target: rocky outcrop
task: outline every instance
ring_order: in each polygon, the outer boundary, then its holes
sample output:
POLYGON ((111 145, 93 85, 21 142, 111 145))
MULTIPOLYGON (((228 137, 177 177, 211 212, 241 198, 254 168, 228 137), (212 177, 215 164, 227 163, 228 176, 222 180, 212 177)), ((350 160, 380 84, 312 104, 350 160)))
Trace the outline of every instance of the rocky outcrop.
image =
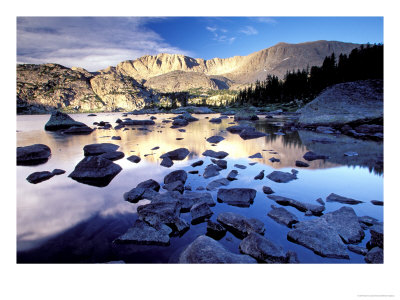
POLYGON ((301 126, 316 126, 320 125, 327 126, 338 126, 350 123, 364 123, 374 121, 382 121, 383 117, 383 80, 366 80, 362 81, 350 82, 337 84, 326 89, 316 98, 298 111, 301 114, 298 121, 301 126))
POLYGON ((64 129, 68 129, 72 127, 82 127, 86 128, 88 126, 83 123, 79 122, 78 122, 74 120, 68 115, 64 113, 58 111, 54 111, 51 115, 49 120, 45 125, 44 129, 48 131, 55 131, 64 129))

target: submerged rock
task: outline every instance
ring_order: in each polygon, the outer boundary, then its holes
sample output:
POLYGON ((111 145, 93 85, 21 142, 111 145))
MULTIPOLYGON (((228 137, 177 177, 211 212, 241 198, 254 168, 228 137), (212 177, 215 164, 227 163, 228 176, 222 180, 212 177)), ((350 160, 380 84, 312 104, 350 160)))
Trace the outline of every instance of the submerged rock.
POLYGON ((159 225, 157 229, 140 220, 136 220, 133 227, 129 228, 127 232, 116 239, 115 238, 115 243, 129 243, 143 245, 155 245, 168 246, 170 242, 169 234, 173 231, 169 227, 163 224, 159 225))
POLYGON ((318 154, 315 153, 311 151, 310 151, 306 153, 305 153, 303 157, 305 160, 310 161, 316 160, 319 159, 328 159, 329 157, 329 156, 318 154))
POLYGON ((276 245, 272 242, 259 234, 252 231, 248 236, 241 241, 239 248, 242 253, 249 255, 254 258, 260 261, 264 261, 268 263, 287 263, 287 257, 282 248, 276 245))
POLYGON ((294 207, 300 211, 305 212, 309 211, 314 215, 318 216, 322 214, 322 213, 325 209, 325 206, 308 203, 303 202, 288 198, 276 195, 268 195, 267 197, 272 200, 281 205, 294 207))
POLYGON ((272 210, 267 214, 268 216, 277 222, 286 226, 292 229, 292 225, 299 222, 298 218, 293 214, 288 211, 284 208, 271 205, 272 210))
POLYGON ((218 143, 225 139, 226 138, 224 138, 221 136, 213 136, 208 138, 207 137, 207 142, 212 143, 218 143))
POLYGON ((120 146, 110 143, 100 143, 96 144, 91 144, 84 146, 83 150, 84 152, 84 156, 94 156, 104 154, 102 153, 112 152, 116 151, 119 147, 120 146))
POLYGON ((160 158, 165 158, 167 157, 171 159, 172 160, 182 160, 186 158, 189 153, 190 153, 188 149, 184 148, 179 148, 172 151, 170 151, 160 156, 160 158))
POLYGON ((68 176, 79 182, 95 186, 102 187, 107 186, 111 181, 122 169, 120 166, 107 159, 97 156, 87 156, 77 164, 73 172, 68 176))
POLYGON ((49 120, 45 125, 44 129, 47 131, 55 131, 65 129, 67 129, 74 126, 77 127, 88 127, 87 125, 81 122, 78 122, 74 120, 68 115, 64 113, 57 111, 52 113, 49 120))
POLYGON ((222 159, 229 155, 227 152, 221 151, 216 152, 216 151, 211 150, 207 150, 201 154, 204 156, 208 156, 219 159, 222 159))
POLYGON ((51 154, 51 149, 47 146, 43 144, 35 144, 31 145, 22 147, 17 147, 17 165, 36 165, 41 164, 47 162, 51 154))
POLYGON ((286 183, 292 180, 298 179, 297 178, 297 176, 295 174, 286 172, 278 171, 274 171, 265 177, 275 182, 280 183, 286 183))
POLYGON ((327 202, 337 202, 341 203, 354 205, 356 204, 363 203, 363 201, 353 199, 344 197, 333 193, 331 193, 326 199, 327 202))
POLYGON ((210 160, 220 168, 223 169, 227 169, 227 161, 222 159, 218 160, 216 159, 212 159, 210 160))
POLYGON ((256 232, 260 234, 263 234, 265 230, 264 223, 257 219, 253 218, 249 219, 239 214, 231 212, 222 212, 217 217, 217 221, 219 222, 237 237, 243 239, 252 232, 256 232))
POLYGON ((224 178, 220 178, 220 179, 215 180, 209 183, 206 188, 207 190, 211 191, 222 186, 226 186, 230 184, 230 181, 228 179, 224 178))
POLYGON ((257 263, 256 260, 246 255, 241 255, 230 252, 226 249, 218 242, 211 238, 204 235, 201 235, 186 248, 181 254, 179 258, 179 263, 245 263, 257 263))
POLYGON ((26 179, 29 182, 33 184, 36 184, 49 179, 56 175, 51 172, 47 171, 42 171, 40 172, 35 172, 29 175, 26 179))
POLYGON ((223 188, 219 189, 217 195, 217 199, 222 202, 226 203, 230 205, 241 207, 249 207, 253 202, 256 195, 256 190, 248 188, 242 188, 222 189, 223 188))

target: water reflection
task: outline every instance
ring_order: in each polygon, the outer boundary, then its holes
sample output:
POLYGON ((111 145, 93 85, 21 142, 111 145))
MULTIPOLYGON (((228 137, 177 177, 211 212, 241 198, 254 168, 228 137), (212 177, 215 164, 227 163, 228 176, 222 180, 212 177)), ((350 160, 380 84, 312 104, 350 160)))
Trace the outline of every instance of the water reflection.
MULTIPOLYGON (((196 168, 200 174, 189 174, 187 183, 193 190, 201 186, 205 187, 210 181, 227 176, 235 164, 247 165, 247 169, 239 171, 238 179, 227 187, 251 187, 257 190, 256 202, 249 208, 235 208, 219 202, 213 209, 212 221, 221 211, 232 211, 261 219, 270 230, 266 235, 289 250, 297 251, 302 262, 333 262, 314 255, 302 247, 286 241, 286 229, 268 218, 267 214, 273 201, 266 198, 262 191, 262 185, 269 185, 278 195, 314 203, 319 196, 324 199, 332 192, 367 202, 354 208, 358 215, 369 215, 382 221, 383 208, 370 205, 369 200, 383 200, 383 179, 376 163, 382 150, 382 145, 376 142, 361 141, 342 136, 335 138, 336 144, 320 144, 312 141, 322 137, 312 132, 287 132, 283 135, 276 135, 280 127, 275 123, 262 119, 251 124, 258 130, 270 134, 265 137, 245 141, 236 134, 232 134, 225 129, 233 119, 223 119, 221 124, 212 124, 202 115, 195 115, 201 120, 184 127, 187 132, 180 132, 161 121, 175 115, 156 115, 156 125, 146 127, 152 131, 137 130, 138 126, 131 126, 129 130, 99 129, 88 135, 68 136, 42 130, 49 116, 17 116, 17 147, 38 143, 46 144, 52 149, 52 155, 47 163, 39 166, 17 166, 17 247, 20 261, 46 262, 46 252, 54 262, 101 262, 120 259, 133 262, 167 262, 198 235, 205 233, 205 223, 193 225, 184 236, 171 239, 171 245, 167 249, 126 246, 117 249, 108 243, 133 224, 136 217, 136 207, 149 202, 145 199, 134 205, 123 200, 123 194, 144 180, 153 179, 161 183, 166 174, 177 169, 193 170, 190 164, 199 159, 205 160, 203 166, 196 168), (115 161, 124 169, 106 187, 100 188, 79 183, 67 177, 83 157, 83 147, 88 144, 104 142, 117 144, 125 155, 123 159, 115 161), (296 160, 303 160, 302 156, 309 150, 329 155, 331 159, 311 161, 309 168, 299 168, 298 180, 285 184, 277 183, 265 179, 260 181, 252 179, 263 169, 266 175, 276 169, 287 172, 294 168, 296 160), (207 149, 227 152, 228 169, 220 171, 220 175, 206 180, 202 177, 205 167, 211 162, 210 158, 200 155, 207 149), (181 147, 189 148, 190 153, 184 161, 175 161, 171 168, 161 167, 160 155, 181 147), (65 169, 66 173, 36 185, 27 182, 26 177, 33 172, 56 169, 65 169), (220 135, 226 138, 214 147, 205 139, 214 135, 220 135), (125 159, 134 153, 142 159, 137 165, 125 159), (359 157, 343 157, 345 151, 355 151, 359 153, 359 157), (247 158, 259 151, 263 157, 256 159, 247 158), (271 163, 271 157, 279 158, 280 162, 271 163), (115 135, 121 136, 121 140, 110 140, 115 135), (367 171, 366 167, 374 169, 372 174, 367 171), (250 167, 249 162, 258 162, 250 167), (177 136, 184 140, 176 140, 177 136), (157 146, 161 148, 152 151, 157 146)), ((89 125, 96 121, 107 121, 114 125, 117 118, 123 119, 120 112, 91 117, 81 114, 72 117, 89 125)), ((238 252, 239 241, 227 233, 231 241, 222 238, 221 243, 231 251, 238 252)), ((331 202, 327 207, 327 213, 341 206, 331 202)), ((352 255, 350 262, 362 262, 362 258, 352 255)), ((181 216, 190 223, 190 212, 181 216)), ((301 219, 305 219, 304 214, 291 211, 301 219)), ((132 116, 138 119, 148 119, 150 116, 132 116)), ((217 191, 211 191, 215 201, 217 191)))

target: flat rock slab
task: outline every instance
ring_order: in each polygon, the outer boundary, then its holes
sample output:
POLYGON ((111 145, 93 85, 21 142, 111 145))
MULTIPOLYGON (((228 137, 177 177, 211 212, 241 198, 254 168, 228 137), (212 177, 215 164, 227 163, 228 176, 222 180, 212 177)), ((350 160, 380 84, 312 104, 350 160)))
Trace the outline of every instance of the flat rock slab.
POLYGON ((222 186, 226 186, 230 184, 230 181, 228 179, 224 178, 220 178, 220 179, 215 180, 209 183, 206 187, 207 190, 211 191, 222 186))
POLYGON ((364 203, 363 201, 357 200, 350 198, 345 197, 332 193, 326 198, 327 203, 328 202, 337 202, 345 204, 349 204, 353 205, 357 204, 364 203))
POLYGON ((253 218, 249 219, 239 214, 231 212, 222 212, 217 217, 217 221, 219 222, 237 237, 242 239, 252 232, 256 232, 260 234, 263 234, 265 230, 264 223, 257 219, 253 218))
POLYGON ((326 220, 329 224, 335 228, 339 235, 346 244, 356 244, 360 242, 364 238, 365 234, 359 223, 358 218, 354 211, 352 207, 342 207, 335 211, 328 213, 321 217, 326 220))
POLYGON ((325 257, 350 259, 345 245, 334 227, 329 224, 325 219, 318 218, 312 220, 300 222, 294 225, 295 229, 290 230, 287 235, 288 240, 301 245, 311 250, 318 255, 325 257))
POLYGON ((187 179, 187 175, 186 171, 182 170, 177 170, 167 174, 164 178, 164 184, 166 184, 171 183, 176 181, 180 181, 184 184, 185 183, 187 179))
POLYGON ((224 140, 225 138, 221 136, 214 136, 207 138, 207 142, 211 143, 215 143, 215 144, 220 142, 224 140))
POLYGON ((234 167, 237 168, 241 169, 245 169, 248 167, 240 164, 234 164, 234 167))
POLYGON ((140 157, 135 155, 132 155, 130 156, 126 159, 134 163, 138 163, 142 160, 141 159, 140 157))
POLYGON ((203 176, 205 179, 219 175, 219 171, 221 168, 214 164, 211 164, 207 166, 204 171, 203 176))
POLYGON ((297 179, 297 176, 294 174, 286 172, 278 171, 274 171, 265 177, 275 182, 280 183, 286 183, 291 181, 297 179))
POLYGON ((100 157, 113 161, 115 161, 123 158, 126 155, 123 152, 119 151, 116 151, 112 152, 107 152, 100 155, 100 157))
POLYGON ((169 234, 173 231, 167 225, 161 224, 158 229, 152 227, 143 221, 137 219, 132 228, 129 228, 127 232, 119 237, 114 241, 117 243, 129 243, 143 245, 157 245, 168 246, 170 242, 169 234))
POLYGON ((310 151, 306 153, 305 153, 303 157, 305 160, 310 161, 316 160, 319 159, 328 159, 329 157, 329 156, 318 154, 315 153, 311 151, 310 151))
POLYGON ((172 160, 182 160, 186 158, 189 153, 190 153, 188 149, 184 148, 179 148, 172 151, 170 151, 160 156, 160 158, 165 158, 167 157, 171 159, 172 160))
POLYGON ((41 144, 35 144, 31 145, 22 147, 17 147, 17 165, 38 165, 47 162, 51 154, 51 150, 47 145, 41 144))
POLYGON ((68 176, 77 181, 90 185, 101 187, 107 186, 111 181, 122 169, 120 166, 107 159, 97 156, 87 156, 77 164, 73 172, 68 176))
POLYGON ((324 210, 325 210, 325 206, 314 204, 303 202, 289 198, 281 196, 275 195, 268 195, 267 197, 272 200, 281 205, 286 206, 290 206, 294 207, 299 210, 299 211, 304 212, 310 211, 312 214, 317 216, 321 215, 324 210))
POLYGON ((224 263, 257 263, 257 261, 249 256, 245 255, 235 254, 231 252, 226 249, 218 242, 211 238, 204 235, 201 235, 186 248, 181 254, 179 258, 179 263, 208 263, 206 264, 215 263, 221 264, 224 263))
POLYGON ((33 184, 36 184, 42 182, 51 178, 55 175, 51 172, 47 171, 43 171, 39 172, 35 172, 29 175, 26 179, 29 182, 33 184))
POLYGON ((212 195, 208 192, 200 192, 184 191, 186 192, 182 195, 178 195, 177 199, 181 205, 181 212, 188 212, 193 206, 194 205, 198 203, 207 203, 207 205, 211 207, 216 205, 215 201, 213 199, 212 195))
POLYGON ((240 188, 224 189, 222 188, 218 190, 217 197, 218 201, 220 201, 227 204, 240 207, 248 207, 253 203, 254 199, 256 196, 256 190, 247 188, 240 188))
POLYGON ((272 242, 259 234, 252 231, 247 237, 243 239, 239 245, 239 248, 241 252, 250 256, 260 261, 264 261, 268 263, 287 263, 288 260, 286 254, 281 247, 276 245, 272 242))
POLYGON ((271 212, 270 210, 267 215, 275 221, 288 227, 288 228, 292 228, 292 225, 299 222, 298 218, 293 214, 284 208, 282 207, 275 207, 273 204, 271 212))
POLYGON ((211 150, 207 150, 201 154, 204 156, 208 156, 219 159, 222 159, 229 155, 227 152, 221 151, 216 152, 216 151, 211 150))
POLYGON ((104 154, 102 153, 112 152, 116 151, 119 147, 120 146, 110 143, 99 143, 97 144, 91 144, 84 146, 83 150, 85 156, 94 156, 104 154))
POLYGON ((211 217, 213 213, 207 203, 203 202, 200 202, 193 205, 190 211, 192 218, 192 224, 198 224, 205 221, 207 219, 211 217))
POLYGON ((261 154, 262 153, 257 153, 255 154, 254 154, 248 157, 249 158, 263 158, 261 154))
POLYGON ((77 127, 87 127, 87 125, 81 122, 78 122, 74 120, 68 115, 64 113, 57 111, 52 113, 49 120, 45 125, 44 129, 47 131, 55 131, 65 129, 67 129, 74 126, 77 127))

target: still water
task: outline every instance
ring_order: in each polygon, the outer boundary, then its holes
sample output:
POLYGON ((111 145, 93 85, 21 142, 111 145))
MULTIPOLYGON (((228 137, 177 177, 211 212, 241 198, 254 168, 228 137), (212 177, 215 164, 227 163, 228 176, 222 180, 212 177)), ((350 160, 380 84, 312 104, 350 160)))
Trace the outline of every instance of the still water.
MULTIPOLYGON (((162 120, 177 116, 170 114, 158 114, 155 125, 147 126, 148 131, 138 130, 138 126, 127 126, 131 130, 98 129, 89 135, 66 136, 58 133, 44 131, 44 126, 50 115, 17 116, 17 147, 40 143, 50 146, 52 154, 47 163, 36 166, 17 166, 17 263, 101 263, 113 261, 123 261, 127 263, 174 263, 186 246, 198 236, 206 233, 206 222, 190 226, 190 230, 180 237, 171 237, 170 246, 115 245, 111 242, 130 228, 137 218, 136 207, 150 202, 144 199, 135 204, 124 201, 123 194, 144 180, 153 179, 161 184, 165 175, 175 170, 199 170, 199 174, 188 174, 186 185, 190 185, 194 192, 199 185, 205 187, 213 180, 226 177, 236 164, 247 165, 246 169, 237 169, 240 175, 225 188, 252 188, 257 190, 257 196, 250 208, 242 208, 220 203, 210 209, 214 212, 211 220, 215 221, 220 212, 229 211, 256 218, 265 223, 265 237, 279 245, 286 251, 290 250, 296 252, 301 263, 364 263, 364 257, 349 251, 350 259, 333 259, 320 257, 304 247, 288 241, 286 237, 289 228, 277 223, 267 216, 272 204, 279 206, 262 192, 263 185, 271 187, 275 194, 315 204, 318 197, 324 200, 331 192, 366 202, 351 206, 358 216, 371 216, 383 222, 383 206, 373 206, 369 200, 383 200, 383 169, 376 166, 374 160, 382 154, 383 143, 356 140, 349 137, 318 134, 311 132, 281 130, 283 119, 266 119, 262 116, 253 123, 258 130, 269 134, 268 136, 250 140, 242 140, 238 135, 227 132, 225 128, 232 125, 233 118, 223 119, 221 124, 210 123, 208 119, 219 115, 193 115, 201 120, 189 124, 183 133, 170 128, 171 123, 162 123, 162 120), (125 157, 116 161, 123 169, 106 187, 96 187, 76 182, 68 176, 83 157, 83 147, 88 144, 104 142, 118 144, 125 157), (204 179, 202 175, 206 166, 211 163, 210 157, 203 157, 202 153, 208 149, 227 152, 228 169, 220 171, 220 176, 204 179), (275 170, 289 172, 294 168, 299 171, 297 180, 286 183, 277 183, 268 179, 254 180, 254 176, 265 169, 265 176, 275 170), (160 166, 160 154, 182 147, 186 148, 191 152, 184 161, 175 161, 171 169, 160 166), (56 168, 63 169, 66 173, 37 184, 31 184, 25 178, 32 173, 39 171, 51 171, 56 168), (303 156, 309 150, 329 155, 331 159, 311 161, 309 168, 299 168, 294 165, 296 160, 304 161, 303 156), (214 147, 205 140, 212 135, 222 135, 225 139, 214 147), (138 165, 125 159, 133 154, 142 157, 138 165), (200 159, 205 160, 202 166, 194 168, 190 164, 200 159), (352 157, 343 156, 346 151, 355 151, 360 155, 352 157), (258 152, 262 153, 263 158, 252 159, 248 157, 258 152), (335 143, 320 143, 321 139, 335 140, 335 143), (280 162, 270 162, 271 157, 279 158, 280 162), (120 136, 122 140, 112 140, 111 136, 120 136), (280 136, 279 129, 286 134, 280 136), (161 148, 152 151, 157 146, 161 148)), ((82 114, 71 115, 74 119, 91 126, 93 122, 108 121, 115 127, 117 118, 122 118, 122 113, 103 113, 93 117, 82 114)), ((239 240, 229 232, 219 242, 232 252, 239 253, 239 240)), ((306 216, 294 208, 284 207, 297 216, 300 221, 315 218, 306 216)), ((325 213, 336 210, 345 204, 327 202, 325 213)), ((365 246, 370 237, 368 229, 365 237, 359 246, 365 246)), ((133 119, 149 119, 149 115, 135 116, 128 115, 133 119)), ((190 224, 190 212, 180 215, 190 224)), ((216 202, 217 189, 210 192, 216 202)))

